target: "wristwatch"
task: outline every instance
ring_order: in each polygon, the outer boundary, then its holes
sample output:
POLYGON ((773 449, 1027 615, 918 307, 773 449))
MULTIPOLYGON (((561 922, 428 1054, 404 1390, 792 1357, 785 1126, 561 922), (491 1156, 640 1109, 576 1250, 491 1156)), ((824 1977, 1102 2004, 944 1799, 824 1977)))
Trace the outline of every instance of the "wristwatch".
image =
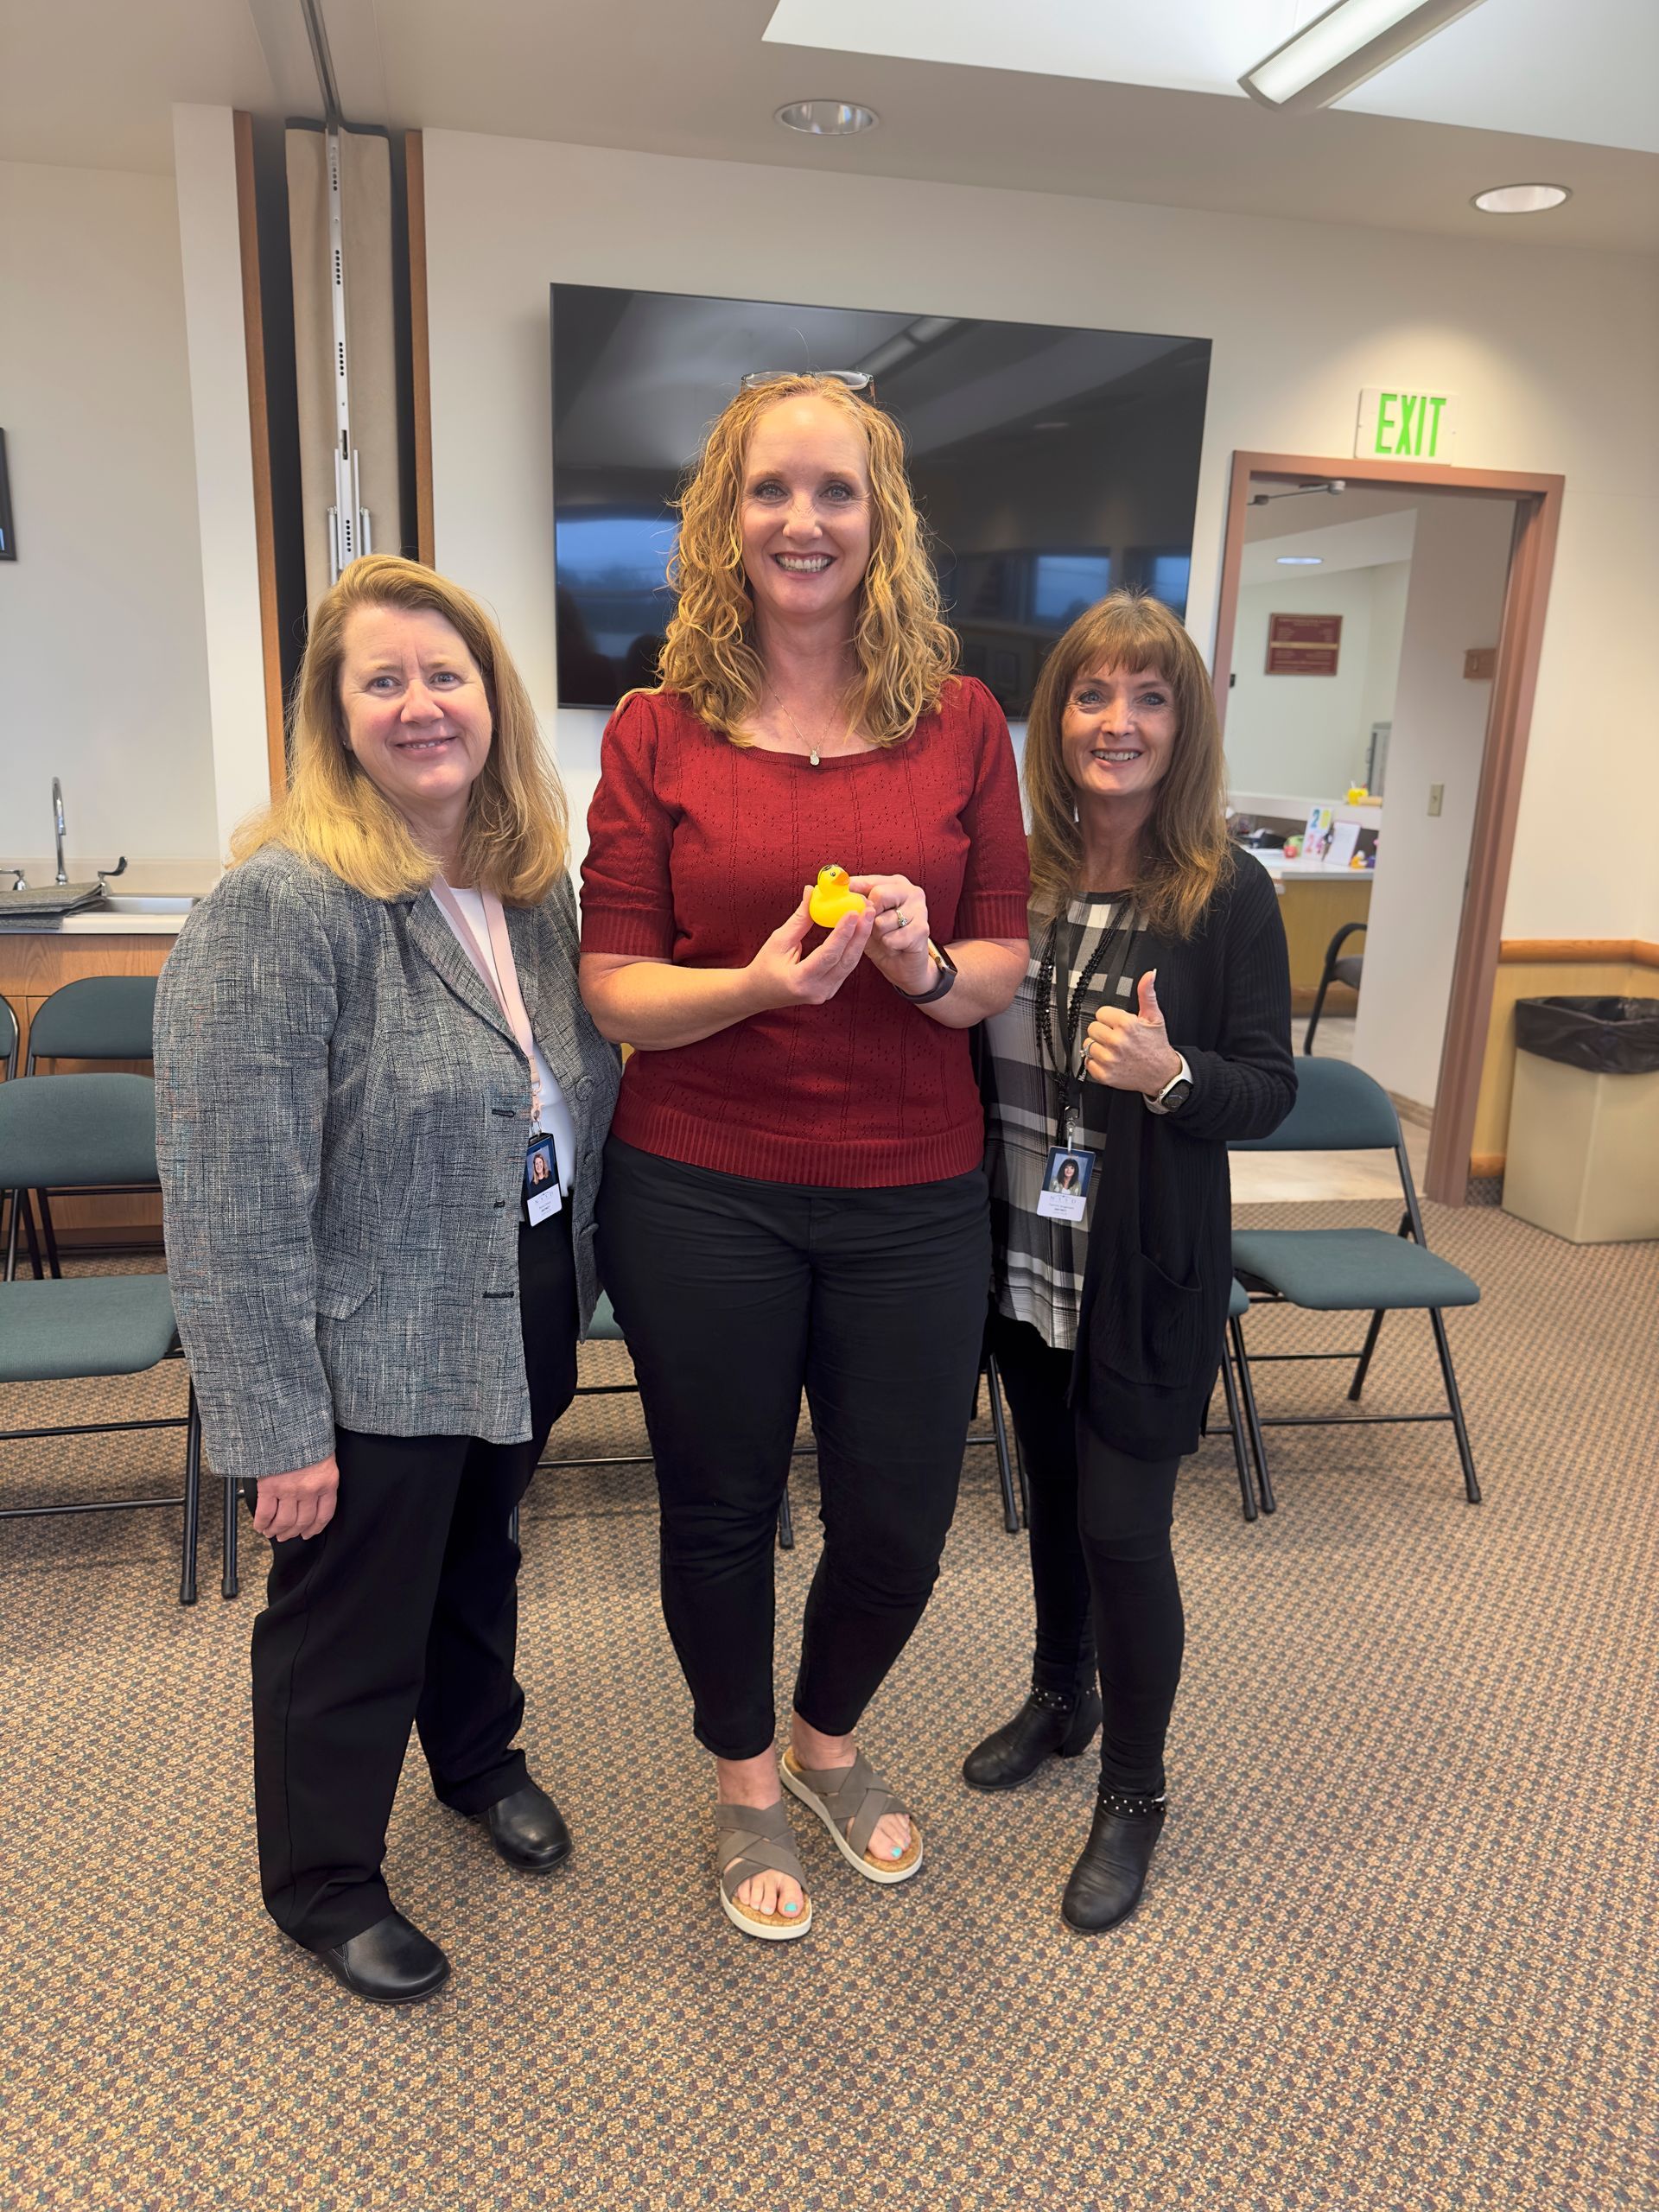
POLYGON ((935 980, 928 989, 918 995, 899 990, 899 995, 918 1006, 926 1005, 943 998, 953 988, 957 979, 957 969, 947 950, 937 944, 930 936, 925 950, 936 970, 935 980))
POLYGON ((1179 1056, 1179 1065, 1176 1073, 1158 1094, 1146 1096, 1147 1109, 1156 1114, 1164 1115, 1179 1110, 1191 1096, 1193 1087, 1190 1068, 1184 1056, 1179 1056))

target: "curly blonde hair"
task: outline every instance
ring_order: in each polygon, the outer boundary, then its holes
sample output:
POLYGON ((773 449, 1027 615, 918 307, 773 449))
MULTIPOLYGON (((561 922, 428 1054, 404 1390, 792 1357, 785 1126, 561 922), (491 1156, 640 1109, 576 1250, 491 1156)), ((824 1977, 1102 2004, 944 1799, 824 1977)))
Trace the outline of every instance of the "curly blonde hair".
POLYGON ((231 842, 233 862, 274 842, 316 861, 365 895, 385 901, 420 893, 430 885, 438 867, 404 819, 364 773, 348 744, 340 686, 346 627, 353 613, 373 607, 438 614, 457 632, 482 677, 493 720, 493 741, 485 763, 471 788, 459 860, 465 880, 518 906, 539 905, 567 868, 567 814, 563 786, 542 748, 533 706, 493 621, 475 599, 432 569, 392 556, 369 556, 353 563, 315 608, 291 701, 289 786, 270 806, 240 827, 231 842))
POLYGON ((1079 674, 1094 670, 1156 671, 1169 690, 1176 708, 1177 735, 1140 844, 1132 896, 1148 927, 1177 938, 1192 935, 1214 894, 1232 873, 1233 850, 1225 826, 1225 763, 1210 677, 1196 644, 1174 613, 1156 600, 1125 589, 1113 594, 1079 617, 1052 648, 1039 674, 1027 723, 1022 772, 1032 826, 1028 840, 1034 905, 1046 912, 1061 912, 1081 888, 1083 847, 1075 787, 1065 767, 1061 732, 1068 696, 1079 674))
POLYGON ((805 374, 781 377, 740 392, 715 420, 679 495, 680 536, 668 573, 679 602, 668 626, 659 666, 661 688, 680 693, 703 724, 739 745, 753 742, 744 726, 766 691, 767 678, 753 634, 754 608, 744 566, 741 521, 745 455, 759 416, 785 400, 812 397, 836 407, 856 425, 868 449, 873 511, 871 556, 860 596, 854 639, 860 674, 849 685, 844 703, 851 725, 880 747, 899 743, 938 702, 957 663, 957 639, 942 618, 938 588, 907 479, 902 435, 891 416, 832 377, 805 374))

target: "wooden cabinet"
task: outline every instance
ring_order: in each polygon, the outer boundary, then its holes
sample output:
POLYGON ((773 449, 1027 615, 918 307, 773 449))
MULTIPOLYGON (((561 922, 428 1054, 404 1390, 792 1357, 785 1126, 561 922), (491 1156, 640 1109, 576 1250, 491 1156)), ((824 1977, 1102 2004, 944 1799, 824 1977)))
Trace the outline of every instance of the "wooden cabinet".
MULTIPOLYGON (((1300 1014, 1311 1011, 1330 940, 1343 923, 1368 919, 1372 886, 1370 875, 1357 871, 1351 874, 1334 873, 1330 879, 1287 875, 1283 879, 1281 910, 1287 940, 1294 1009, 1300 1014)), ((1333 1015, 1351 1015, 1357 1007, 1357 995, 1344 984, 1333 983, 1326 997, 1325 1012, 1333 1015)), ((1344 951, 1363 955, 1365 938, 1349 939, 1344 951)))
MULTIPOLYGON (((172 935, 0 931, 0 993, 10 1001, 20 1025, 19 1070, 26 1065, 30 1024, 39 1008, 61 984, 91 976, 158 976, 175 940, 172 935)), ((63 1245, 112 1242, 160 1243, 162 1223, 160 1194, 53 1198, 53 1222, 63 1245)), ((42 1075, 126 1068, 143 1074, 150 1072, 149 1062, 92 1064, 64 1060, 41 1063, 42 1075)))

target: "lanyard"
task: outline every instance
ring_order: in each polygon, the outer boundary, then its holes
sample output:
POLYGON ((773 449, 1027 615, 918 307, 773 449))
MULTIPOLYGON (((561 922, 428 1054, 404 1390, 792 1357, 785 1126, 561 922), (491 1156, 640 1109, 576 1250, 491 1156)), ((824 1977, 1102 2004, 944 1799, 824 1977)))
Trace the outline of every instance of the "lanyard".
POLYGON ((1057 958, 1063 915, 1057 914, 1051 923, 1039 965, 1034 1009, 1039 1052, 1055 1075, 1057 1089, 1056 1142, 1062 1149, 1070 1147, 1072 1127, 1080 1112, 1084 1078, 1077 1067, 1077 1039, 1089 992, 1121 938, 1126 944, 1133 935, 1130 901, 1123 899, 1102 935, 1073 991, 1069 987, 1070 959, 1061 965, 1057 958), (1058 1012, 1061 1052, 1056 1056, 1051 1007, 1058 1012))
POLYGON ((531 1132, 539 1135, 542 1126, 542 1096, 532 1030, 519 987, 503 907, 498 896, 490 891, 480 892, 488 931, 487 944, 480 942, 471 921, 450 886, 436 876, 430 885, 432 896, 456 931, 462 945, 493 996, 529 1065, 531 1090, 531 1132))

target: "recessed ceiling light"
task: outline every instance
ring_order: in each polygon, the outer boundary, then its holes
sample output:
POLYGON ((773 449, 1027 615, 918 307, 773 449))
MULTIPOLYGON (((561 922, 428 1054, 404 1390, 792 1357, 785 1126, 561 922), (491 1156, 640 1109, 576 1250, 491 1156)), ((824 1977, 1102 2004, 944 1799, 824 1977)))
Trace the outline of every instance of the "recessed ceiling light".
POLYGON ((808 135, 850 136, 875 127, 880 119, 874 111, 860 104, 823 99, 791 103, 776 111, 775 119, 785 127, 808 135))
POLYGON ((1322 556, 1303 555, 1277 556, 1277 561, 1279 565, 1323 565, 1322 556))
POLYGON ((1544 211, 1561 206, 1572 196, 1569 188, 1550 183, 1524 183, 1489 189, 1474 196, 1471 204, 1479 211, 1500 214, 1515 214, 1544 211))
POLYGON ((1478 3, 1480 0, 1338 0, 1237 80, 1243 90, 1258 102, 1283 112, 1328 106, 1478 3))

